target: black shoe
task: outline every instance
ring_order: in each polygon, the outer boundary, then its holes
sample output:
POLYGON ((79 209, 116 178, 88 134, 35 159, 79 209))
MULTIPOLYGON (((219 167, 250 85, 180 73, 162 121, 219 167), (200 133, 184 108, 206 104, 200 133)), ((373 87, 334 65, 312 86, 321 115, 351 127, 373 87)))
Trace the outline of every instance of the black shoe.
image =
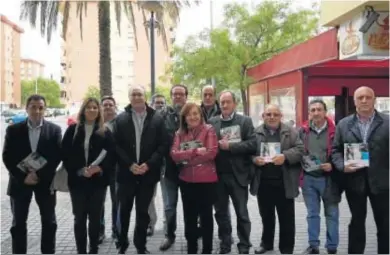
POLYGON ((330 254, 337 254, 337 249, 327 249, 327 253, 330 254))
POLYGON ((122 248, 122 247, 118 249, 118 254, 125 254, 126 252, 126 248, 122 248))
POLYGON ((143 249, 141 250, 137 250, 137 254, 150 254, 150 253, 147 249, 143 249))
POLYGON ((165 251, 169 249, 173 244, 175 241, 174 239, 166 238, 165 238, 160 246, 160 251, 165 251))
POLYGON ((88 254, 98 254, 98 248, 90 248, 90 252, 89 250, 88 254))
POLYGON ((239 250, 239 254, 249 254, 249 250, 239 250))
POLYGON ((219 255, 220 254, 227 254, 231 253, 231 247, 220 247, 219 255))
POLYGON ((149 226, 147 230, 147 236, 150 236, 148 237, 153 236, 154 232, 154 228, 151 226, 149 226))
POLYGON ((267 252, 268 251, 274 250, 272 249, 267 249, 261 245, 257 248, 256 248, 254 252, 256 253, 254 254, 263 254, 267 252))
POLYGON ((305 254, 318 254, 320 253, 318 248, 310 246, 302 253, 305 254))

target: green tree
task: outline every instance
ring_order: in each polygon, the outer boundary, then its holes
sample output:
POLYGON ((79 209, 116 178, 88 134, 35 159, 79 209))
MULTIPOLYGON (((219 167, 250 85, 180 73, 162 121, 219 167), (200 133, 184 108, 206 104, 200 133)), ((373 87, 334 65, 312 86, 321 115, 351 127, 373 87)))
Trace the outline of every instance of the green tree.
POLYGON ((191 36, 187 39, 183 47, 174 48, 176 60, 168 72, 173 72, 173 82, 183 82, 192 88, 198 88, 214 77, 216 81, 218 91, 227 88, 238 91, 241 96, 244 112, 248 114, 248 107, 246 93, 247 87, 253 81, 246 75, 249 67, 270 58, 274 55, 283 51, 294 45, 306 40, 315 34, 318 22, 318 16, 316 11, 304 9, 293 11, 288 2, 265 0, 250 10, 245 4, 228 4, 224 6, 224 17, 223 26, 210 32, 206 30, 197 35, 191 36))
POLYGON ((96 86, 90 85, 92 86, 89 86, 86 93, 84 97, 84 99, 91 97, 96 98, 99 100, 100 100, 101 96, 100 89, 96 86))
MULTIPOLYGON (((98 1, 99 46, 99 62, 100 66, 99 75, 99 83, 101 95, 112 95, 112 83, 111 76, 112 70, 111 66, 110 41, 110 25, 111 21, 110 12, 110 5, 114 4, 116 22, 120 33, 120 25, 122 10, 126 14, 133 26, 134 35, 136 35, 135 16, 134 8, 138 7, 142 10, 143 18, 146 22, 146 11, 153 11, 157 20, 159 21, 159 30, 166 46, 168 38, 166 34, 167 29, 164 20, 164 14, 167 13, 175 23, 178 18, 180 9, 184 6, 190 6, 189 1, 151 1, 132 0, 128 1, 98 1)), ((83 19, 87 13, 88 1, 71 1, 67 0, 59 1, 38 1, 24 0, 22 3, 20 18, 23 20, 28 20, 32 27, 36 26, 38 16, 40 20, 40 31, 42 35, 46 35, 49 44, 52 34, 57 29, 59 14, 62 13, 63 18, 63 36, 65 40, 68 26, 69 15, 72 7, 76 7, 77 15, 80 22, 81 39, 83 34, 83 19)), ((138 48, 137 37, 135 36, 135 43, 138 48)), ((148 28, 144 31, 148 34, 148 28)))
POLYGON ((54 108, 58 108, 62 107, 60 100, 60 87, 58 83, 54 80, 47 79, 39 78, 35 80, 22 80, 21 85, 22 102, 24 105, 29 96, 37 93, 45 97, 46 103, 48 107, 54 108))

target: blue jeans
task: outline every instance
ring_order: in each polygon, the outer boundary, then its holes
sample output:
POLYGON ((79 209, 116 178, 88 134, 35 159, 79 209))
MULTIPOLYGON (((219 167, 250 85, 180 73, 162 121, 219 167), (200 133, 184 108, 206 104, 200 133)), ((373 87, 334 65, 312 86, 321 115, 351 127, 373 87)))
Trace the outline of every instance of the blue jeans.
POLYGON ((304 181, 302 191, 303 196, 307 210, 308 235, 309 237, 309 245, 314 248, 318 248, 320 244, 319 236, 320 232, 320 220, 321 198, 324 202, 326 225, 327 231, 326 235, 327 241, 326 239, 325 249, 337 249, 339 242, 339 210, 337 202, 333 204, 325 203, 324 199, 324 195, 326 184, 326 177, 315 177, 305 174, 304 177, 304 181))
POLYGON ((175 233, 177 226, 177 210, 179 182, 174 180, 169 179, 165 177, 162 177, 160 182, 161 186, 163 200, 165 215, 165 220, 164 224, 165 236, 166 237, 172 240, 174 240, 176 236, 175 233))

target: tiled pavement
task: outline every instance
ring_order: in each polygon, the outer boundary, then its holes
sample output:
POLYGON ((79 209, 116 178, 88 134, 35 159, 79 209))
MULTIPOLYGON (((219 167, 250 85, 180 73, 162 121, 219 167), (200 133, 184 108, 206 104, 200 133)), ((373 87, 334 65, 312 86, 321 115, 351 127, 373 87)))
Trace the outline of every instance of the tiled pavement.
MULTIPOLYGON (((73 220, 69 195, 65 193, 60 193, 57 197, 57 206, 56 210, 58 223, 56 252, 60 254, 72 254, 76 253, 73 231, 73 220)), ((8 179, 7 174, 2 165, 1 173, 1 254, 11 254, 11 239, 9 231, 12 220, 9 199, 5 194, 8 179)), ((36 254, 40 253, 40 218, 39 211, 34 200, 31 205, 28 223, 28 253, 32 254, 36 254)), ((299 197, 296 203, 296 226, 295 253, 299 253, 305 249, 307 245, 306 222, 306 210, 304 205, 299 197)), ((151 253, 161 253, 158 248, 163 238, 163 207, 160 188, 158 190, 156 201, 156 206, 159 216, 154 237, 148 238, 148 248, 151 253)), ((248 204, 252 225, 251 240, 255 248, 258 244, 261 236, 262 226, 255 197, 251 196, 248 204)), ((350 215, 348 207, 344 197, 340 205, 340 240, 339 253, 347 254, 347 232, 350 215)), ((178 221, 177 239, 175 245, 166 253, 173 254, 181 254, 186 253, 186 247, 183 232, 183 220, 181 203, 179 201, 178 210, 179 214, 178 221)), ((376 231, 371 210, 369 208, 367 222, 367 237, 366 254, 376 254, 376 231)), ((99 253, 106 254, 112 254, 116 253, 115 246, 110 237, 111 234, 108 226, 106 235, 108 237, 100 247, 99 253)), ((321 240, 325 240, 325 227, 323 219, 321 225, 322 231, 321 236, 321 240)), ((110 226, 109 215, 110 210, 106 210, 106 224, 110 226)), ((127 254, 135 254, 134 246, 131 244, 127 254)), ((279 233, 277 228, 275 238, 275 247, 278 247, 278 237, 279 233)), ((233 220, 235 241, 237 241, 237 237, 235 229, 235 217, 233 220)), ((134 212, 131 223, 131 230, 134 226, 134 212)), ((218 242, 216 237, 215 240, 214 250, 218 247, 218 242)), ((107 199, 106 206, 110 208, 110 199, 107 199)), ((234 246, 233 253, 238 252, 234 246)), ((132 240, 132 233, 130 233, 130 240, 132 240)), ((322 252, 325 252, 325 248, 321 248, 322 252)))

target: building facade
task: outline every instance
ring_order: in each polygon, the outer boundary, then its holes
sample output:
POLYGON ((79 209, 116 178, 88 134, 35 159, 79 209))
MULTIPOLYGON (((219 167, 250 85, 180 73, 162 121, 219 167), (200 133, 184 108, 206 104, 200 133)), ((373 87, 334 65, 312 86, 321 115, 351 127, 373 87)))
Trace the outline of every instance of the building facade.
MULTIPOLYGON (((117 27, 113 5, 111 5, 111 52, 112 74, 112 87, 113 95, 121 108, 129 103, 128 94, 129 85, 138 84, 144 86, 147 90, 150 89, 150 52, 149 29, 146 28, 145 21, 151 15, 147 12, 134 8, 135 29, 124 12, 121 16, 120 33, 117 27)), ((78 108, 87 91, 89 86, 99 86, 99 43, 98 20, 98 10, 96 2, 88 2, 87 15, 83 17, 83 37, 81 40, 80 31, 80 24, 76 12, 76 8, 71 8, 66 39, 63 43, 62 68, 63 70, 61 80, 64 84, 67 106, 78 108)), ((156 83, 159 85, 165 85, 158 81, 158 77, 165 75, 167 65, 170 63, 170 57, 173 41, 173 32, 174 28, 166 25, 166 42, 165 44, 161 32, 156 29, 155 33, 155 57, 156 83)), ((168 19, 164 24, 170 24, 168 19)))
POLYGON ((0 100, 1 108, 18 107, 21 105, 21 94, 20 63, 21 59, 20 40, 21 34, 25 31, 15 23, 11 22, 5 15, 0 15, 0 100))
POLYGON ((33 80, 44 76, 44 70, 45 66, 44 64, 33 59, 21 59, 20 71, 21 75, 21 80, 33 80))

